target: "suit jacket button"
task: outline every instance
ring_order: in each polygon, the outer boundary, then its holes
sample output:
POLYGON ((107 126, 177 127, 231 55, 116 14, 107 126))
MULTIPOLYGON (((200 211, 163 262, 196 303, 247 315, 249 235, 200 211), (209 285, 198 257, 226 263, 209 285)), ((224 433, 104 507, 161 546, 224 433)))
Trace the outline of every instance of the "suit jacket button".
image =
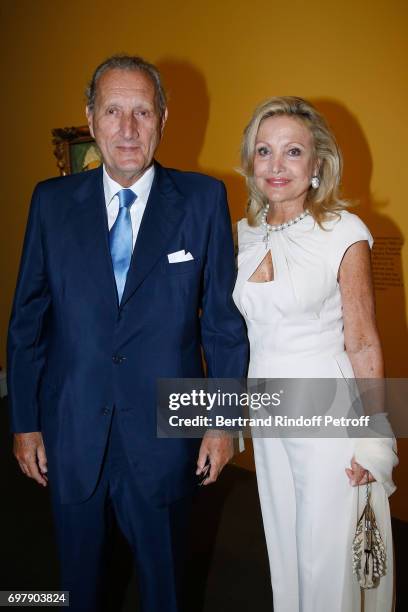
POLYGON ((106 406, 105 406, 103 410, 103 415, 108 415, 110 412, 110 407, 106 406))
POLYGON ((112 358, 113 363, 116 364, 122 364, 125 360, 126 358, 124 356, 118 355, 114 355, 112 358))

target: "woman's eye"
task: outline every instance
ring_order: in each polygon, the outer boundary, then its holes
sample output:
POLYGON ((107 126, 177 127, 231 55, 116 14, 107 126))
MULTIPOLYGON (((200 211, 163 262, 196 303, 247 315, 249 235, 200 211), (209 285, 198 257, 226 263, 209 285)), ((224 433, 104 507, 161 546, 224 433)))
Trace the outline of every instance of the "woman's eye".
POLYGON ((107 113, 111 115, 114 115, 116 113, 117 109, 115 108, 111 108, 113 107, 109 108, 108 107, 107 113))
POLYGON ((301 151, 300 148, 296 147, 292 147, 288 152, 291 157, 297 157, 301 155, 301 151))
POLYGON ((257 150, 257 154, 261 157, 263 157, 269 154, 269 152, 270 152, 268 148, 264 146, 259 146, 257 150))

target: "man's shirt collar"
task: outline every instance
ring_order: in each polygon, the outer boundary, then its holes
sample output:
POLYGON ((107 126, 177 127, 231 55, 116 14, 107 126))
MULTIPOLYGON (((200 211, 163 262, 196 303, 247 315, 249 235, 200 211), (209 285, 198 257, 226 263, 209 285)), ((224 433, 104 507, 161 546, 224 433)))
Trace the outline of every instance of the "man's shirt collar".
MULTIPOLYGON (((128 188, 136 194, 139 201, 145 203, 150 192, 155 173, 154 163, 152 164, 138 180, 128 188)), ((104 164, 103 166, 103 183, 105 196, 106 206, 109 206, 115 195, 124 187, 112 179, 109 175, 104 164)))

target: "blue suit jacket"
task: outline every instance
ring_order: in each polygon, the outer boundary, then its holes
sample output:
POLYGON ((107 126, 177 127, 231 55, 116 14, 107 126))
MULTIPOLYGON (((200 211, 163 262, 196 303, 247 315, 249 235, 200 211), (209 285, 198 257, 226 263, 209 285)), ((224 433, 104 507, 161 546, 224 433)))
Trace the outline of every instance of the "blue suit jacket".
POLYGON ((127 452, 136 477, 145 493, 159 504, 167 503, 186 493, 194 481, 194 469, 199 441, 188 439, 160 439, 156 437, 156 380, 161 377, 202 377, 201 344, 204 351, 210 377, 240 377, 245 375, 247 363, 247 342, 243 322, 231 299, 235 271, 229 215, 223 183, 206 176, 166 169, 156 163, 155 177, 136 242, 121 305, 118 301, 109 248, 107 219, 103 188, 102 169, 46 181, 37 185, 33 196, 9 332, 8 382, 13 432, 42 431, 48 456, 50 482, 54 485, 62 502, 76 502, 88 498, 96 484, 107 440, 113 407, 119 412, 127 452), (170 265, 166 255, 182 249, 192 252, 193 260, 170 265))

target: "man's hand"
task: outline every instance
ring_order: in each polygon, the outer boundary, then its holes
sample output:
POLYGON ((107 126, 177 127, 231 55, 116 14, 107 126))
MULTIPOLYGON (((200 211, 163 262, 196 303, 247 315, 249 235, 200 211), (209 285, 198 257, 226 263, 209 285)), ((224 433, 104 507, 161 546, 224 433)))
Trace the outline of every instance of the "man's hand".
POLYGON ((14 434, 14 443, 13 450, 16 458, 23 473, 30 478, 32 478, 41 485, 46 487, 48 482, 47 473, 47 460, 44 446, 42 436, 40 432, 31 432, 29 433, 20 433, 14 434))
POLYGON ((207 459, 210 465, 210 471, 201 483, 205 486, 215 482, 223 468, 227 464, 234 454, 233 447, 233 438, 229 433, 218 430, 208 430, 204 436, 200 448, 197 465, 196 475, 205 474, 207 459))

